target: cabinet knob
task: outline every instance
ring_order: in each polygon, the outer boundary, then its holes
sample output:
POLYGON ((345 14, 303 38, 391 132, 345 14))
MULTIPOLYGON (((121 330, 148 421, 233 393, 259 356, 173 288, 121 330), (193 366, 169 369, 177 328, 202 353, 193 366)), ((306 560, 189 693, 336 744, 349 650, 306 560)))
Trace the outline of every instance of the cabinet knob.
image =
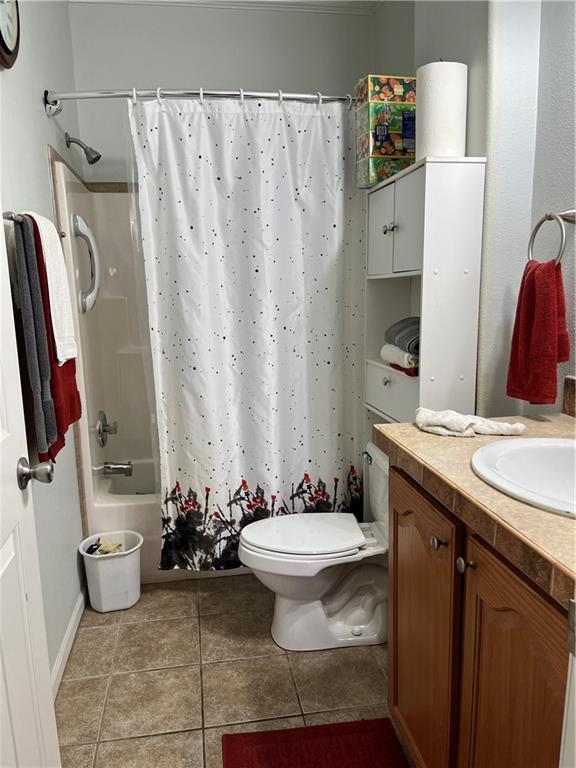
POLYGON ((389 223, 391 224, 383 225, 382 230, 383 235, 386 235, 393 232, 398 228, 396 224, 393 222, 389 223))
POLYGON ((449 542, 436 536, 432 536, 430 540, 430 544, 433 550, 437 551, 443 546, 447 547, 449 542))
POLYGON ((472 569, 476 569, 476 564, 474 560, 467 561, 462 557, 458 557, 456 561, 456 567, 459 573, 464 574, 468 568, 472 569))
POLYGON ((387 387, 391 385, 391 380, 389 377, 385 377, 382 379, 382 383, 384 387, 387 387))

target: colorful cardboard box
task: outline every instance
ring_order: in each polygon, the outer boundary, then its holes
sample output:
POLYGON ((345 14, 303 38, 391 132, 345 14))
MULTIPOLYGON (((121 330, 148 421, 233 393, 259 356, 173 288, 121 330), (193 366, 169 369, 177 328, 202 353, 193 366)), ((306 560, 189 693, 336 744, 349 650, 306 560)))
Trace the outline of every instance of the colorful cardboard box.
POLYGON ((403 170, 414 163, 414 157, 397 157, 393 158, 387 157, 371 157, 361 160, 356 163, 356 182, 358 189, 369 188, 403 170))
POLYGON ((415 159, 416 81, 413 76, 368 75, 357 83, 355 90, 356 104, 356 139, 357 183, 361 188, 369 187, 409 166, 415 159))
POLYGON ((368 75, 357 82, 355 89, 356 106, 358 108, 365 103, 382 101, 394 102, 415 103, 416 99, 416 80, 415 76, 368 75))

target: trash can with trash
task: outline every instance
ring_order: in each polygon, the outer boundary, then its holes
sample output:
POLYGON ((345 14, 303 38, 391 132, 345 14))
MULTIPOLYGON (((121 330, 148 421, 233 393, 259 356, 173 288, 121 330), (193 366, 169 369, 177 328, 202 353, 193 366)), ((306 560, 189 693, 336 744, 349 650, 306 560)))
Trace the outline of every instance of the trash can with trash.
POLYGON ((79 550, 84 562, 91 608, 99 612, 106 612, 126 609, 136 604, 140 598, 140 551, 144 538, 137 532, 128 530, 121 530, 90 535, 79 544, 79 550))

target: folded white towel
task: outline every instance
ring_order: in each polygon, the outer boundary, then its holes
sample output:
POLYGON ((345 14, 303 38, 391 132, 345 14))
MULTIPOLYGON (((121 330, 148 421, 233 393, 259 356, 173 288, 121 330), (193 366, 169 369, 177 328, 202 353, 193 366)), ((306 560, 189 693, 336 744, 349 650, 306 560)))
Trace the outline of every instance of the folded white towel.
POLYGON ((393 363, 404 368, 414 368, 418 366, 418 355, 411 354, 392 344, 385 344, 380 351, 380 358, 386 363, 393 363))
POLYGON ((58 363, 61 367, 65 362, 78 356, 78 351, 75 338, 72 309, 68 279, 60 238, 54 224, 48 219, 33 212, 26 212, 37 224, 42 244, 42 249, 46 268, 51 316, 58 363))
POLYGON ((500 422, 473 415, 462 415, 452 410, 436 411, 420 407, 416 410, 416 425, 423 431, 443 436, 466 437, 473 437, 477 434, 488 435, 519 435, 525 431, 525 425, 520 423, 500 422))

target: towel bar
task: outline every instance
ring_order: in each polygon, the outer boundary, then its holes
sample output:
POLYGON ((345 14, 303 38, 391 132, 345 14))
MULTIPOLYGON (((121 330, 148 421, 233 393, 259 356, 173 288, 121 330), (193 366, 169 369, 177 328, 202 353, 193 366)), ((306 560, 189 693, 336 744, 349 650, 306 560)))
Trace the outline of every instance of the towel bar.
POLYGON ((566 232, 564 222, 576 224, 576 209, 571 209, 557 213, 548 212, 538 221, 532 231, 528 245, 528 260, 533 260, 533 245, 537 234, 541 226, 547 221, 556 221, 560 227, 561 233, 561 243, 555 260, 557 265, 560 264, 566 245, 566 232))
POLYGON ((17 222, 21 222, 23 221, 23 217, 19 214, 17 214, 11 211, 6 211, 4 212, 3 213, 3 219, 6 220, 17 222))

